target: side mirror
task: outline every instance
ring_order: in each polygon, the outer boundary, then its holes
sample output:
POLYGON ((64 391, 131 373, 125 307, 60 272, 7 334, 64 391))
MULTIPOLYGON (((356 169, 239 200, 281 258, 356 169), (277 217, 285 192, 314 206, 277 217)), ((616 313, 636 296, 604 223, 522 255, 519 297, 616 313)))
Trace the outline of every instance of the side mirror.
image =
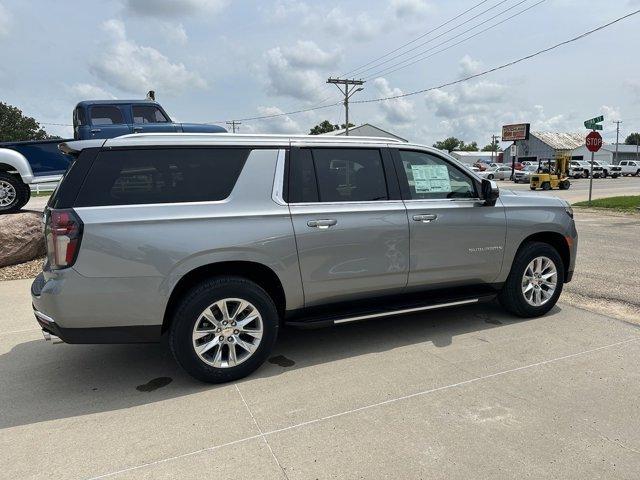
POLYGON ((485 205, 490 206, 494 206, 499 196, 499 189, 497 184, 494 180, 482 179, 481 189, 482 197, 485 201, 485 205))

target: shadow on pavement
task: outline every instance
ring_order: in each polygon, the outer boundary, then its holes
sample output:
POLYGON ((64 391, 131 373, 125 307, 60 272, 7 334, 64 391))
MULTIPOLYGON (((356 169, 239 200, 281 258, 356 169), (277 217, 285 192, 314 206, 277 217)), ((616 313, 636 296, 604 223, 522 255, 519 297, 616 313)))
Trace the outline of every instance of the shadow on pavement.
MULTIPOLYGON (((175 363, 166 344, 140 345, 51 345, 39 340, 18 344, 0 357, 1 386, 0 391, 0 429, 51 420, 128 408, 222 387, 200 383, 192 379, 175 363)), ((428 342, 439 348, 447 348, 455 336, 496 328, 525 321, 507 314, 496 304, 490 303, 470 307, 397 317, 389 317, 330 328, 307 330, 283 328, 270 360, 245 381, 277 375, 287 371, 372 353, 388 351, 404 346, 428 342)), ((556 306, 549 315, 556 315, 561 309, 556 306)))

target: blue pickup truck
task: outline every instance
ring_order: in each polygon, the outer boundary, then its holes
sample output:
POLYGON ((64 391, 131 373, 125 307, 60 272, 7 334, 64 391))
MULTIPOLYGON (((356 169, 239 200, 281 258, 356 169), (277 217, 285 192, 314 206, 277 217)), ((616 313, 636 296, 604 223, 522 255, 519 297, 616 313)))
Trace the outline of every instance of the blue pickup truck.
POLYGON ((73 112, 73 124, 74 138, 37 141, 15 142, 0 143, 0 214, 17 211, 27 203, 30 197, 30 184, 57 182, 70 164, 71 158, 57 148, 59 144, 74 140, 107 139, 129 134, 148 132, 221 133, 227 132, 225 128, 214 125, 173 122, 159 103, 151 100, 93 100, 79 102, 73 112))

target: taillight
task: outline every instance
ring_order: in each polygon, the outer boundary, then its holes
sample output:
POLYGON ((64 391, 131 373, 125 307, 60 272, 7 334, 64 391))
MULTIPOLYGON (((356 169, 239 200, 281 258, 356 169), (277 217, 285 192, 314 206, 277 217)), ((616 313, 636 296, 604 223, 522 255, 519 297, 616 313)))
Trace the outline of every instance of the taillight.
POLYGON ((47 220, 45 226, 45 235, 47 243, 47 253, 50 266, 53 269, 60 269, 72 266, 76 259, 78 252, 82 235, 83 223, 74 211, 70 209, 66 210, 61 210, 49 209, 47 216, 47 220))

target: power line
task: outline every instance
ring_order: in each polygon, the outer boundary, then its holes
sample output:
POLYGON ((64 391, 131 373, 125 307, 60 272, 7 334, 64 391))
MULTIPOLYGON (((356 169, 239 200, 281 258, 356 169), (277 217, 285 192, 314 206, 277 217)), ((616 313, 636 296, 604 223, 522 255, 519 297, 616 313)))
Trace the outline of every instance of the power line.
MULTIPOLYGON (((405 47, 414 43, 447 25, 490 0, 483 0, 475 5, 421 35, 410 41, 392 50, 381 56, 376 58, 369 62, 339 76, 343 78, 351 74, 377 62, 401 50, 405 47)), ((428 41, 423 43, 416 47, 399 55, 403 55, 419 47, 444 35, 478 17, 490 10, 509 0, 503 0, 495 5, 466 21, 448 30, 428 41)), ((329 95, 313 106, 320 106, 325 102, 333 97, 333 95, 329 95)), ((322 93, 327 90, 327 86, 325 84, 323 88, 315 87, 314 92, 321 90, 322 93)), ((366 71, 388 62, 384 62, 365 70, 366 71)), ((391 61, 394 59, 392 58, 387 61, 391 61)))
POLYGON ((560 47, 579 40, 639 13, 640 9, 617 18, 612 21, 564 41, 538 51, 528 55, 472 75, 467 76, 459 79, 436 86, 423 89, 412 92, 406 93, 375 99, 361 100, 352 102, 353 103, 371 103, 401 98, 415 95, 465 82, 517 64, 548 52, 560 47))
POLYGON ((355 72, 374 63, 379 60, 388 56, 402 49, 407 46, 412 44, 430 34, 436 31, 442 27, 465 15, 467 13, 473 10, 483 4, 489 0, 484 0, 459 14, 436 27, 408 42, 365 64, 341 75, 342 77, 353 74, 355 72))
MULTIPOLYGON (((500 5, 505 3, 510 0, 503 0, 463 22, 445 31, 440 34, 425 41, 407 50, 384 61, 380 62, 365 69, 360 72, 359 75, 388 63, 409 53, 416 50, 425 45, 441 37, 474 20, 500 5)), ((512 6, 488 19, 485 20, 472 28, 460 33, 463 34, 495 18, 527 1, 528 0, 521 0, 520 2, 512 6)))
MULTIPOLYGON (((425 60, 467 41, 516 17, 537 6, 547 0, 540 0, 540 1, 484 29, 457 42, 426 56, 421 57, 426 53, 431 51, 438 47, 443 45, 476 28, 486 22, 477 25, 467 30, 424 51, 408 58, 404 60, 372 74, 365 79, 369 79, 383 75, 388 75, 402 69, 425 60)), ((493 19, 511 9, 516 7, 527 0, 524 0, 506 10, 488 20, 493 19)))

